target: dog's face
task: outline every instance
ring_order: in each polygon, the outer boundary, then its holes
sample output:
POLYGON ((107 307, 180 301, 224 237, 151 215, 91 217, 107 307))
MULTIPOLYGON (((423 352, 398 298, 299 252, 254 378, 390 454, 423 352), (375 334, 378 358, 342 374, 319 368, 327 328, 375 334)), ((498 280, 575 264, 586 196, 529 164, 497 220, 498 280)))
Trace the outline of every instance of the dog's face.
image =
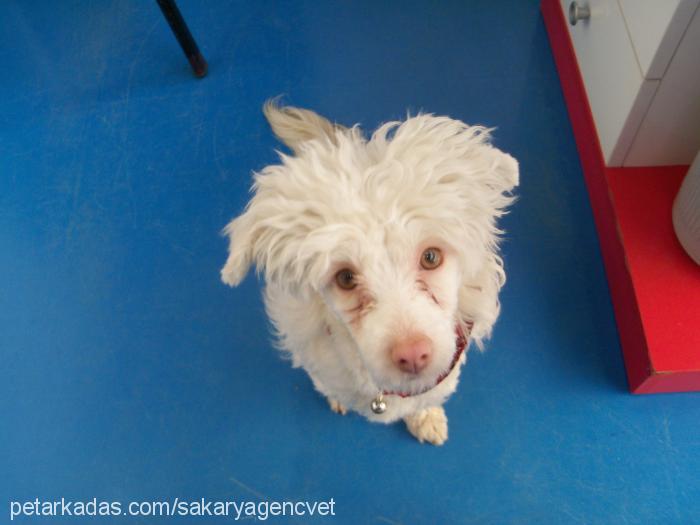
POLYGON ((418 224, 388 225, 377 224, 375 228, 356 237, 350 231, 343 246, 333 252, 338 253, 324 277, 321 292, 326 304, 336 320, 334 330, 342 330, 342 337, 350 337, 365 366, 379 389, 410 393, 416 393, 435 385, 440 375, 449 369, 456 350, 456 329, 460 321, 458 313, 458 294, 462 280, 462 270, 455 248, 443 239, 433 236, 418 224))
POLYGON ((327 325, 318 328, 351 343, 338 350, 357 352, 378 389, 414 393, 430 388, 450 366, 456 351, 456 334, 466 323, 479 325, 467 303, 475 278, 490 264, 497 289, 502 283, 502 270, 496 251, 498 233, 495 222, 512 199, 508 194, 518 181, 517 162, 488 144, 488 131, 447 118, 423 115, 383 126, 368 141, 356 130, 334 129, 325 119, 319 128, 317 115, 307 119, 301 112, 291 124, 282 113, 268 117, 278 135, 295 148, 295 157, 282 156, 282 164, 267 167, 255 178, 254 195, 245 212, 224 229, 231 240, 229 258, 221 273, 227 284, 237 285, 253 262, 265 275, 268 285, 283 287, 293 294, 320 296, 328 309, 327 325), (304 134, 297 131, 301 125, 309 125, 304 134))

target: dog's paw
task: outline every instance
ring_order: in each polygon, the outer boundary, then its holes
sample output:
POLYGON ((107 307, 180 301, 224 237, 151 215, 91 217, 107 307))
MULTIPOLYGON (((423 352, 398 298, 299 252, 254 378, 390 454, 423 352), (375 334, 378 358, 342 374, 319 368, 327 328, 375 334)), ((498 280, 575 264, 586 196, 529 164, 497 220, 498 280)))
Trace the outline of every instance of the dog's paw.
POLYGON ((448 439, 448 424, 446 415, 442 407, 432 407, 430 408, 421 410, 403 419, 404 420, 410 433, 422 443, 427 442, 436 445, 441 445, 448 439))
POLYGON ((330 407, 332 411, 341 415, 346 415, 347 413, 347 408, 339 402, 333 399, 329 398, 328 397, 328 402, 330 407))

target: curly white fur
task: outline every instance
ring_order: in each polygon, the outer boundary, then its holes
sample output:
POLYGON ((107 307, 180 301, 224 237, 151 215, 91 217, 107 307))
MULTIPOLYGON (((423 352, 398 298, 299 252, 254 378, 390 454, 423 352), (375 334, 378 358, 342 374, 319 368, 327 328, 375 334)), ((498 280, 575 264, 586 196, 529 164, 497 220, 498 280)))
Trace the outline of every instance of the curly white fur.
POLYGON ((489 130, 448 118, 424 114, 383 125, 367 140, 357 126, 349 129, 338 126, 312 112, 268 103, 263 109, 274 131, 294 152, 294 156, 280 154, 281 162, 255 175, 254 194, 244 213, 227 225, 223 232, 230 237, 229 257, 221 273, 223 282, 236 286, 254 263, 266 280, 265 301, 282 349, 290 353, 294 365, 305 368, 317 389, 331 400, 332 406, 352 409, 375 421, 391 422, 404 417, 414 436, 440 445, 448 435, 443 411, 435 411, 456 388, 460 366, 456 366, 443 381, 431 388, 448 368, 455 350, 455 326, 473 324, 470 337, 481 349, 499 314, 498 292, 506 280, 498 249, 500 231, 495 223, 512 201, 511 191, 518 183, 518 162, 489 144, 489 130), (406 374, 391 363, 390 348, 408 334, 419 334, 430 341, 433 352, 429 366, 419 374, 406 374), (370 410, 370 403, 380 390, 418 392, 428 388, 427 392, 409 397, 387 396, 388 411, 378 416, 370 410), (422 251, 433 246, 443 253, 442 265, 428 272, 419 265, 422 251), (349 292, 337 287, 334 277, 340 268, 350 268, 356 276, 357 287, 349 292))

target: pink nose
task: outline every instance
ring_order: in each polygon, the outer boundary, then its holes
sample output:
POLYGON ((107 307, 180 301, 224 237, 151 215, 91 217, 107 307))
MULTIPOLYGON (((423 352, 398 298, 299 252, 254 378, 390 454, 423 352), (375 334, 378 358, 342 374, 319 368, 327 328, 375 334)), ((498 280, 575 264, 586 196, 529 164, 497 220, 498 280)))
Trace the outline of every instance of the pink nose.
POLYGON ((427 367, 430 362, 432 354, 432 346, 430 340, 423 336, 418 336, 400 341, 391 348, 391 358, 393 363, 401 370, 407 373, 416 374, 420 372, 427 367))

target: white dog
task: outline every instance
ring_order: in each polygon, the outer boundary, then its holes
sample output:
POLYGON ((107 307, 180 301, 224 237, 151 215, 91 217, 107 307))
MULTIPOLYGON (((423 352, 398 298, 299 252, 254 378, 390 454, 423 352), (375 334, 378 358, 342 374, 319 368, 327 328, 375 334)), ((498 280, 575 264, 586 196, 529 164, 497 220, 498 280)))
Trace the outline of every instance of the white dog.
POLYGON ((506 278, 498 251, 499 230, 495 222, 514 198, 509 194, 518 183, 518 164, 512 157, 489 145, 489 130, 444 117, 423 114, 383 125, 367 140, 357 126, 349 129, 334 124, 312 112, 268 102, 263 110, 274 132, 295 153, 255 175, 254 194, 244 213, 226 226, 224 233, 230 237, 229 257, 221 273, 224 283, 238 285, 253 262, 266 279, 265 301, 282 349, 290 353, 294 367, 303 367, 335 412, 356 411, 373 421, 388 423, 403 418, 414 437, 438 445, 447 439, 447 419, 441 404, 455 391, 469 340, 481 348, 483 340, 489 336, 499 313, 498 293, 506 278))

